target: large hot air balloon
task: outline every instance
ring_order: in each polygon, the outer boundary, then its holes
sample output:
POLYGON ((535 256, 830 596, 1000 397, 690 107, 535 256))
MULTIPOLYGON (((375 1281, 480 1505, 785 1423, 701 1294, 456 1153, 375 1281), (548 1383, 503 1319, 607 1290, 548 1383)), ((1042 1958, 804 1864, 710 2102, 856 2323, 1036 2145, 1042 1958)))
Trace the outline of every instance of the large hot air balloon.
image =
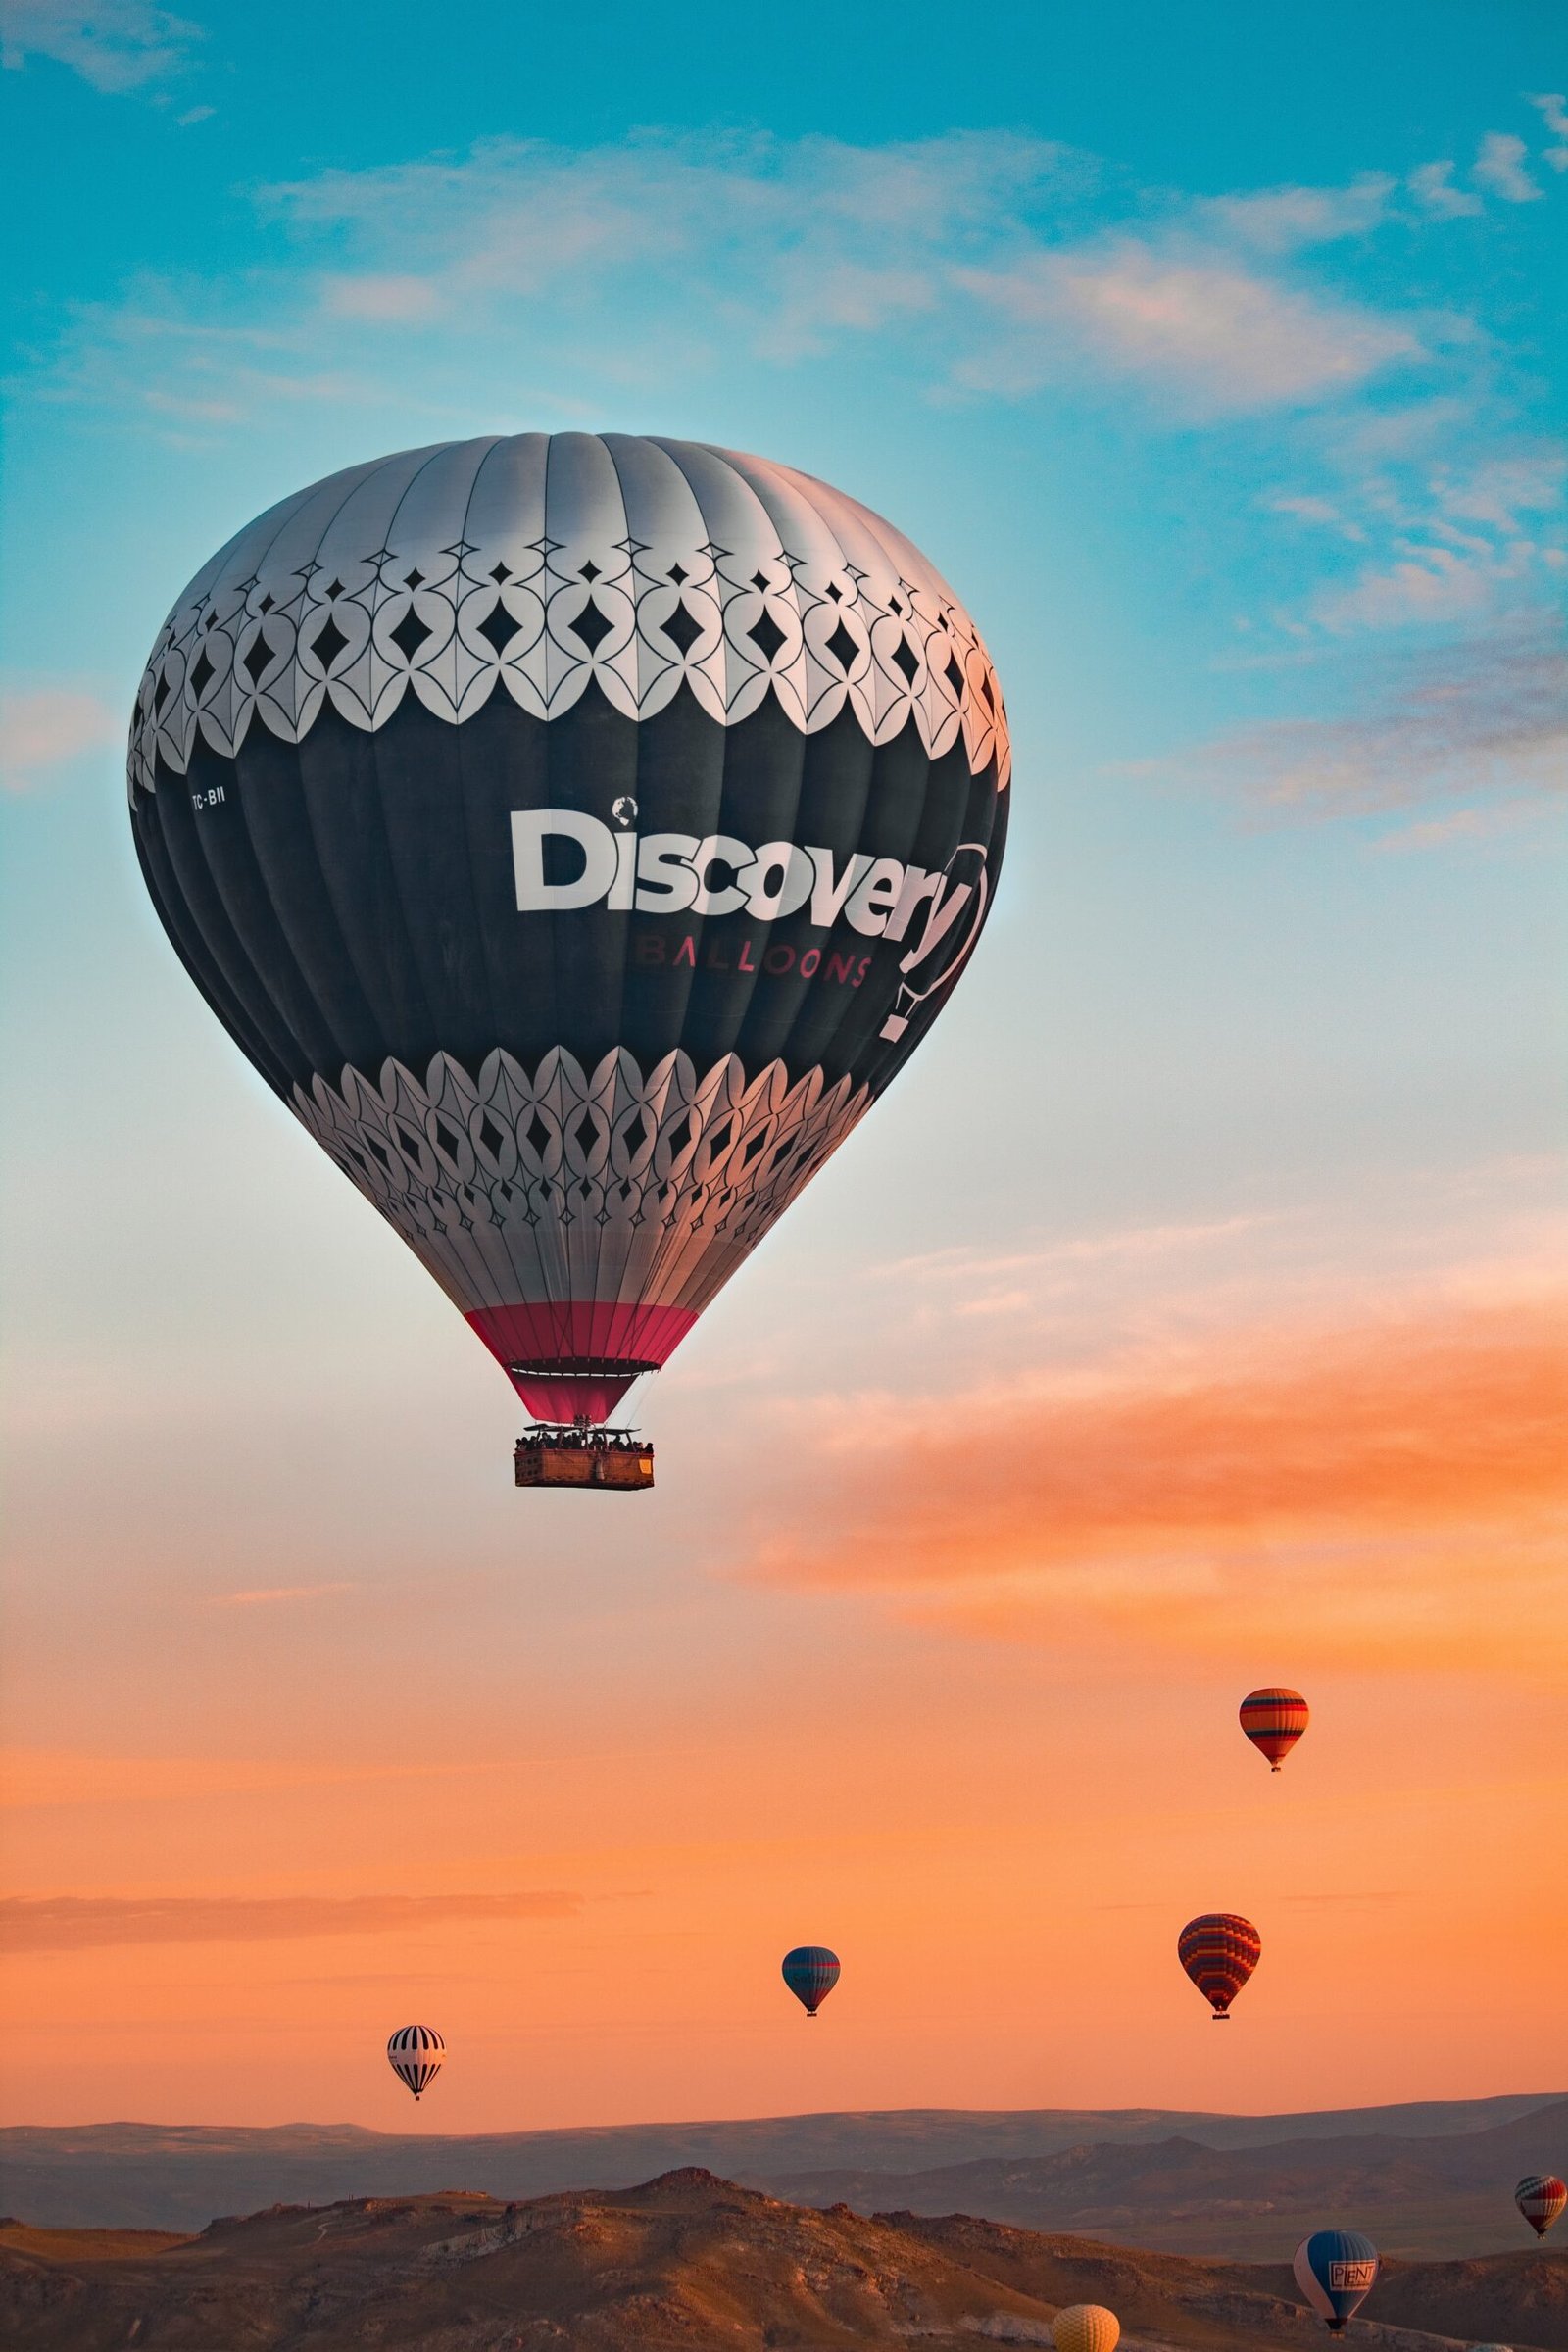
POLYGON ((1294 2277, 1310 2308, 1323 2318, 1332 2332, 1342 2331, 1377 2279, 1380 2258, 1371 2241, 1359 2232, 1327 2229, 1314 2233, 1298 2245, 1294 2260, 1294 2277))
POLYGON ((1103 2306, 1079 2304, 1061 2309, 1051 2326, 1055 2352, 1114 2352, 1120 2337, 1119 2322, 1113 2313, 1103 2306))
POLYGON ((1252 1691, 1240 1703, 1240 1723, 1245 1735, 1266 1757, 1275 1773, 1309 1725, 1309 1708, 1301 1694, 1285 1687, 1265 1687, 1252 1691))
MULTIPOLYGON (((986 920, 1004 851, 1009 769, 1006 724, 993 665, 964 608, 909 541, 856 501, 794 469, 704 444, 573 433, 491 437, 413 450, 354 466, 280 502, 198 571, 161 630, 137 697, 128 758, 132 827, 147 887, 186 970, 235 1043, 436 1278, 542 1424, 597 1431, 640 1374, 662 1366, 708 1303, 900 1070, 938 1015, 986 920)), ((559 1458, 565 1484, 650 1484, 648 1449, 625 1461, 583 1435, 595 1463, 559 1458)))
POLYGON ((1230 2004, 1249 1980, 1261 1954, 1258 1932, 1246 1918, 1231 1914, 1207 1914, 1191 1920, 1180 1933, 1178 1946, 1179 1961, 1192 1982, 1211 2004, 1216 2022, 1226 2022, 1230 2004))
POLYGON ((1518 2183, 1515 2192, 1515 2201, 1519 2211, 1539 2237, 1544 2237, 1568 2206, 1568 2187, 1561 2179, 1551 2175, 1528 2176, 1518 2183))
POLYGON ((834 1987, 840 1976, 841 1965, 837 1955, 826 1946, 807 1945, 789 1950, 782 1963, 782 1976, 787 1986, 804 2005, 809 2018, 815 2018, 820 2004, 834 1987))
POLYGON ((411 2025, 397 2031, 388 2039, 387 2050, 388 2062, 417 2101, 443 2065, 446 2044, 438 2031, 421 2025, 411 2025))

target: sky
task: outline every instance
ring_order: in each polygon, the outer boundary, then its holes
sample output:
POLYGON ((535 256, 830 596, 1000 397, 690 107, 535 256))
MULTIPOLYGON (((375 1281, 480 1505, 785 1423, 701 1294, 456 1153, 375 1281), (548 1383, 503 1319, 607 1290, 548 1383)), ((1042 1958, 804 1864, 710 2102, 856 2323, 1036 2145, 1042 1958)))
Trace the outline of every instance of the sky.
POLYGON ((1568 216, 1568 40, 1549 0, 924 6, 790 18, 711 8, 255 8, 4 0, 6 219, 3 722, 7 1520, 1 1923, 11 2120, 337 2121, 436 2132, 887 2106, 1169 2105, 1259 2111, 1562 2087, 1567 1833, 1562 801, 1568 735, 1562 252, 1568 216), (640 1498, 520 1494, 510 1485, 516 1399, 436 1288, 231 1048, 174 961, 138 879, 123 805, 123 732, 145 654, 182 582, 244 520, 295 487, 375 452, 489 430, 664 432, 758 451, 824 477, 896 521, 951 578, 996 657, 1014 729, 1008 862, 988 935, 922 1052, 642 1398, 660 1483, 640 1498), (1175 1963, 1181 1923, 1212 1908, 1252 1918, 1264 1955, 1223 2036, 1175 1963), (1244 1691, 1279 1680, 1308 1693, 1312 1730, 1275 1780, 1235 1726, 1244 1691), (447 2072, 417 2111, 385 2067, 385 2035, 416 2017, 447 2034, 447 2072), (795 1941, 831 1942, 844 1979, 809 2033, 776 1973, 795 1941))

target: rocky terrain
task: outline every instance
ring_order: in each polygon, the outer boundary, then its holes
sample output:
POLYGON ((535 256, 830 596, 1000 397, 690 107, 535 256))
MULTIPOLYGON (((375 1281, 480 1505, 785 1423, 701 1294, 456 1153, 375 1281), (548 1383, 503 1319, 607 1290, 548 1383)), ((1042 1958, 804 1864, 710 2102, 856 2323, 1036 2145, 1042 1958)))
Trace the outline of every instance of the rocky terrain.
POLYGON ((1039 2230, 1067 2230, 1155 2249, 1260 2259, 1319 2227, 1324 2213, 1350 2214, 1388 2254, 1439 2256, 1525 2247, 1530 2239, 1512 2205, 1513 2185, 1529 2171, 1560 2170, 1568 2159, 1568 2101, 1480 2132, 1416 2139, 1385 2133, 1349 2134, 1238 2148, 1204 2146, 1187 2135, 1132 2146, 1086 2143, 1037 2156, 984 2159, 913 2173, 861 2168, 815 2169, 768 2180, 775 2192, 816 2205, 846 2200, 862 2211, 900 2204, 924 2215, 962 2212, 1039 2230))
POLYGON ((1188 2253, 1263 2258, 1330 2213, 1350 2213, 1392 2251, 1434 2256, 1510 2249, 1527 2241, 1510 2200, 1513 2184, 1526 2171, 1568 2169, 1568 2100, 1558 2093, 1293 2115, 1250 2116, 1156 2111, 888 2111, 459 2136, 440 2132, 440 2085, 406 2134, 383 2134, 347 2125, 243 2129, 134 2124, 0 2130, 0 2208, 48 2226, 118 2225, 197 2231, 218 2212, 246 2212, 279 2201, 321 2204, 352 2196, 416 2194, 466 2180, 514 2200, 564 2188, 616 2186, 694 2164, 802 2203, 968 2214, 1188 2253))
MULTIPOLYGON (((1045 2345, 1055 2310, 1066 2300, 1104 2300, 1122 2316, 1129 2352, 1294 2352, 1328 2340, 1297 2303, 1286 2268, 1194 2261, 1022 2231, 966 2217, 862 2216, 789 2205, 688 2168, 637 2187, 507 2202, 474 2190, 281 2208, 214 2223, 198 2235, 0 2226, 0 2334, 19 2352, 854 2352, 855 2347, 974 2352, 978 2343, 1045 2345)), ((1456 2264, 1395 2265, 1352 2331, 1368 2352, 1449 2352, 1484 2335, 1529 2352, 1568 2352, 1568 2257, 1530 2252, 1456 2264)))

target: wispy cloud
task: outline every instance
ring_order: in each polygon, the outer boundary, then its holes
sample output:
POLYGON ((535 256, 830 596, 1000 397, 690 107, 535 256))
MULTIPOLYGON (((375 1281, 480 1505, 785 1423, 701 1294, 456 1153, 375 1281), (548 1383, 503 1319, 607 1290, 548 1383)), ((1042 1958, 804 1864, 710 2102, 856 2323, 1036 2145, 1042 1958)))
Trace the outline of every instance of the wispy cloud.
POLYGON ((0 790, 22 794, 41 788, 76 760, 120 742, 123 733, 122 720, 98 694, 82 686, 54 685, 0 687, 0 790))
POLYGON ((1513 134, 1490 133, 1483 139, 1472 172, 1473 178, 1481 185, 1509 203, 1522 204, 1539 200, 1544 192, 1530 176, 1525 167, 1528 151, 1524 140, 1513 134))
POLYGON ((1063 346, 1076 346, 1113 374, 1142 381, 1195 416, 1213 416, 1317 402, 1351 389, 1394 363, 1419 360, 1423 349, 1411 328, 1351 305, 1290 289, 1222 260, 1182 257, 1137 240, 1120 239, 1105 247, 1031 257, 1007 271, 965 273, 971 291, 1005 317, 1016 331, 1006 345, 964 363, 959 377, 971 387, 1016 391, 1032 388, 1059 371, 1063 346))
POLYGON ((1568 1485, 1568 1302, 1541 1294, 1493 1301, 1436 1298, 1338 1332, 1274 1327, 1156 1360, 1051 1376, 932 1401, 835 1399, 811 1487, 812 1508, 760 1539, 757 1572, 787 1584, 879 1592, 896 1606, 997 1635, 1059 1640, 1075 1622, 1079 1640, 1110 1626, 1147 1646, 1220 1643, 1226 1653, 1254 1636, 1259 1595, 1277 1613, 1282 1589, 1295 1592, 1321 1649, 1402 1639, 1450 1663, 1553 1578, 1568 1485), (1495 1580, 1489 1594, 1476 1582, 1478 1552, 1495 1580), (973 1432, 974 1444, 951 1444, 955 1428, 973 1432))
POLYGON ((1418 204, 1437 219, 1449 219, 1482 214, 1485 208, 1482 196, 1453 186, 1454 160, 1449 159, 1425 163, 1409 175, 1408 185, 1418 204))
POLYGON ((0 1899, 0 1950, 58 1951, 144 1944, 272 1941, 411 1933, 460 1920, 498 1922, 570 1917, 582 1908, 579 1894, 554 1890, 508 1893, 458 1893, 427 1895, 370 1894, 337 1897, 299 1895, 271 1897, 60 1897, 0 1899))
POLYGON ((1559 172, 1568 172, 1568 95, 1560 92, 1530 94, 1528 102, 1540 112, 1546 127, 1552 134, 1555 143, 1544 151, 1542 160, 1552 170, 1559 172))
POLYGON ((189 62, 193 47, 205 37, 201 25, 143 0, 103 0, 95 7, 71 6, 68 0, 0 0, 0 61, 7 70, 22 70, 31 56, 45 58, 70 68, 100 92, 115 94, 143 90, 175 74, 189 62))
MULTIPOLYGON (((1568 655, 1556 635, 1502 634, 1407 663, 1386 682, 1384 698, 1362 713, 1341 718, 1288 718, 1235 731, 1163 763, 1146 762, 1139 772, 1173 775, 1194 786, 1203 782, 1277 815, 1344 816, 1408 807, 1458 794, 1506 798, 1561 794, 1568 786, 1568 655)), ((1431 830, 1423 846, 1438 847, 1484 829, 1474 815, 1431 830)))
POLYGON ((314 1600, 359 1590, 358 1584, 352 1580, 245 1590, 215 1595, 214 1605, 227 1607, 255 1607, 314 1600))

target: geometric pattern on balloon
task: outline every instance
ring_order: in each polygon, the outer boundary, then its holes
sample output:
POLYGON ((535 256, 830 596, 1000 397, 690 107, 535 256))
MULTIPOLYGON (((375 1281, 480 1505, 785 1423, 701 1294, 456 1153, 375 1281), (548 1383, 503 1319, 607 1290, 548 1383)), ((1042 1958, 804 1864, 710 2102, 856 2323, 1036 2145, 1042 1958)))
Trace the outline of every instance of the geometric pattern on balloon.
MULTIPOLYGON (((160 632, 138 690, 130 737, 130 786, 154 790, 157 759, 182 775, 200 739, 220 756, 234 757, 255 722, 289 744, 302 741, 326 708, 364 732, 384 726, 411 692, 434 717, 459 725, 500 690, 535 718, 559 716, 595 681, 614 710, 636 720, 656 714, 685 685, 708 714, 725 726, 747 717, 771 693, 796 728, 813 734, 848 708, 872 743, 891 741, 910 718, 933 759, 962 737, 973 773, 996 761, 999 790, 1007 786, 1010 762, 1006 718, 994 669, 974 623, 939 574, 901 534, 824 483, 769 462, 698 444, 643 443, 669 466, 641 509, 589 474, 559 493, 517 491, 488 528, 465 502, 496 443, 454 444, 434 456, 454 476, 448 504, 372 500, 379 474, 401 482, 409 452, 312 486, 243 530, 188 586, 160 632), (321 527, 290 540, 289 524, 318 502, 321 527)), ((629 437, 606 436, 600 447, 629 468, 629 437)))
POLYGON ((871 1090, 843 1076, 830 1086, 816 1067, 793 1084, 777 1059, 751 1077, 735 1054, 699 1073, 685 1054, 670 1052, 646 1072, 624 1048, 612 1051, 589 1072, 563 1048, 555 1048, 530 1071, 502 1049, 486 1054, 475 1077, 448 1054, 436 1054, 422 1080, 393 1059, 374 1081, 350 1066, 335 1088, 319 1076, 294 1091, 293 1109, 331 1157, 406 1241, 464 1312, 524 1300, 587 1298, 702 1309, 868 1108, 871 1090))
POLYGON ((1210 2004, 1218 2021, 1225 2018, 1231 2003, 1250 1979, 1260 1956, 1260 1938, 1254 1926, 1239 1914, 1206 1914, 1194 1919, 1183 1928, 1178 1938, 1178 1956, 1186 1974, 1210 2004))

